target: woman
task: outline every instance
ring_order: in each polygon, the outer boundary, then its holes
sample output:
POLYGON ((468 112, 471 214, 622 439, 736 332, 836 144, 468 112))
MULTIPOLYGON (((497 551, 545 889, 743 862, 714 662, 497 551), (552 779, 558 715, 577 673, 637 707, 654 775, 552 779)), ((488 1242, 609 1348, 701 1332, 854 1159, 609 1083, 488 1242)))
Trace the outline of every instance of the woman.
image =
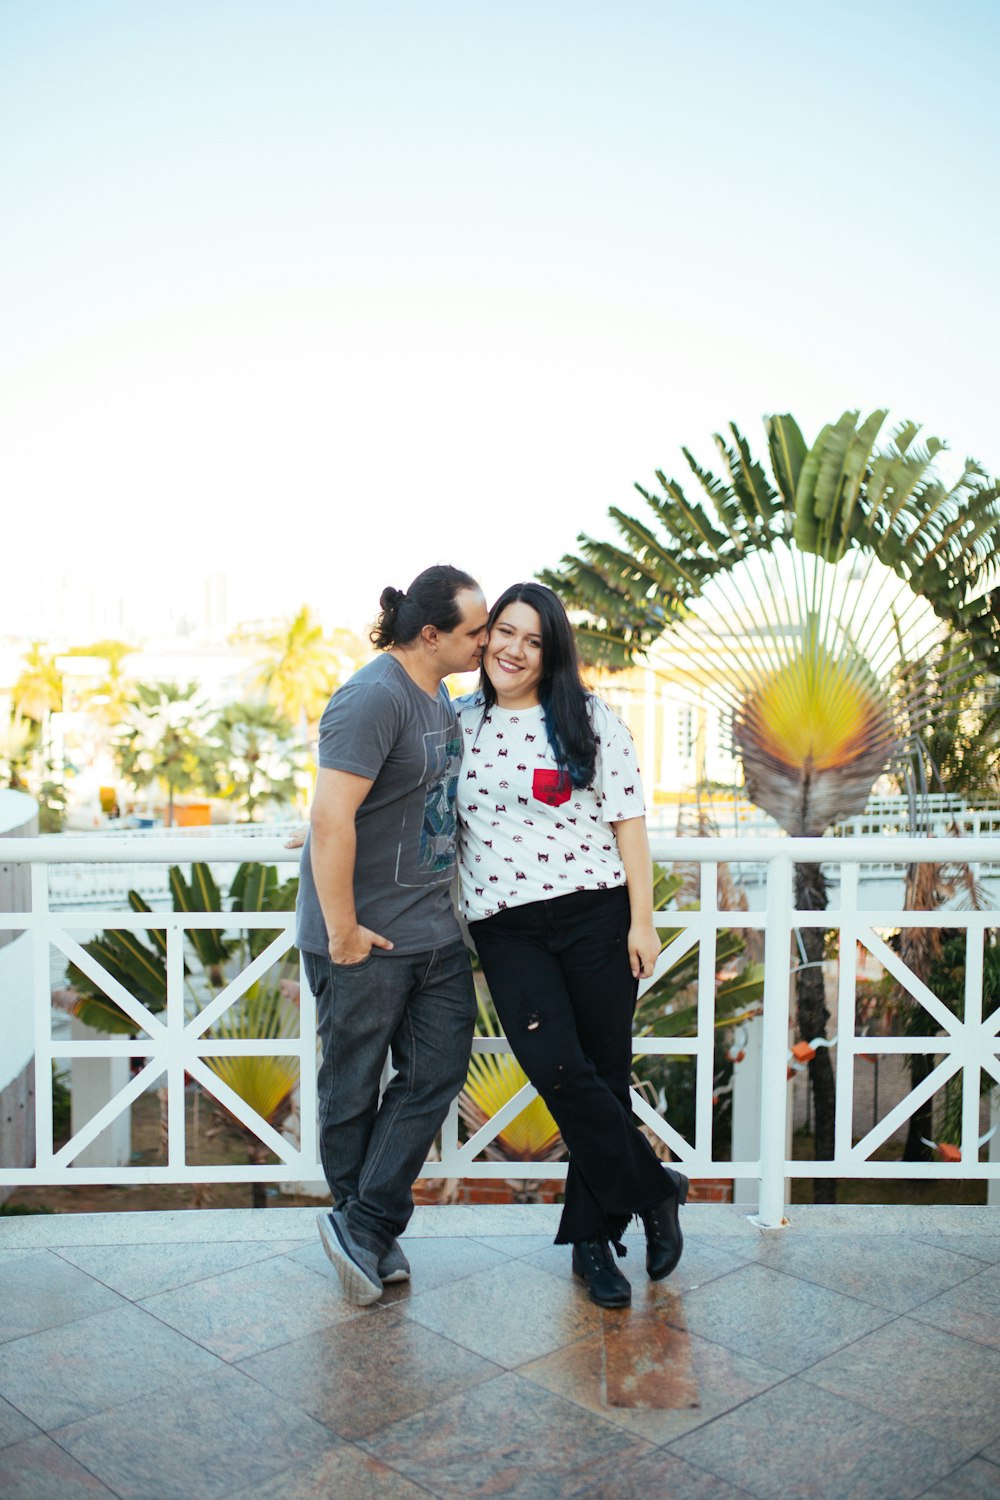
POLYGON ((573 1271, 585 1280, 591 1298, 605 1308, 628 1306, 632 1290, 610 1254, 633 1215, 641 1216, 647 1234, 647 1272, 657 1281, 674 1270, 683 1248, 677 1209, 687 1196, 687 1178, 661 1164, 633 1119, 629 1097, 633 1019, 639 979, 651 974, 660 946, 652 915, 652 874, 638 766, 629 731, 611 710, 583 687, 571 624, 556 594, 539 584, 522 582, 506 590, 490 610, 479 692, 456 701, 465 742, 458 796, 462 906, 504 1031, 518 1060, 559 1125, 570 1156, 564 1206, 556 1242, 573 1245, 573 1271))

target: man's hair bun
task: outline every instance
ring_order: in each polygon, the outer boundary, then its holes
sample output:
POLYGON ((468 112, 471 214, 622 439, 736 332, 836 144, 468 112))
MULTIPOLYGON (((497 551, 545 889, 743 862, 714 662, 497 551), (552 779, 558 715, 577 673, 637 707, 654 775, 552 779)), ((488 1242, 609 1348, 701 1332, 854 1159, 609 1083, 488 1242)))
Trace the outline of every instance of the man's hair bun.
POLYGON ((391 586, 383 589, 380 598, 380 607, 383 612, 387 611, 396 612, 406 597, 405 593, 391 586))

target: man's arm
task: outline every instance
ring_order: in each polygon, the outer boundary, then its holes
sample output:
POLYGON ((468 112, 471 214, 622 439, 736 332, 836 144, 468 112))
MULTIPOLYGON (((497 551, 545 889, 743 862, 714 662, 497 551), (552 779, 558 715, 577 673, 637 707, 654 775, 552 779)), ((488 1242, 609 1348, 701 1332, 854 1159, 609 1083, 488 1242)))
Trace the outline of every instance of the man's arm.
POLYGON ((351 773, 320 767, 310 817, 311 830, 310 854, 313 877, 329 940, 329 956, 337 964, 357 964, 367 958, 373 947, 390 949, 394 946, 388 939, 357 924, 353 885, 356 851, 355 815, 373 785, 373 781, 351 773))

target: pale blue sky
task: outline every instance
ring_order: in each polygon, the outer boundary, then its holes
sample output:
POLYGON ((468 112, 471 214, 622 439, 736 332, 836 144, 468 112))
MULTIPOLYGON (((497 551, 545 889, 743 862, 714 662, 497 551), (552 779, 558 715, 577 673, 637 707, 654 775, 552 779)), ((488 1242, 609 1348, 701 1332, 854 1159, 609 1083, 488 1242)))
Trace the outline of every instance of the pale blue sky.
POLYGON ((848 406, 888 405, 1000 472, 996 390, 1000 5, 993 0, 707 0, 703 3, 475 3, 361 0, 0 0, 0 456, 5 542, 41 551, 48 577, 81 570, 149 600, 198 574, 226 569, 240 614, 278 612, 309 598, 331 622, 368 616, 382 587, 444 557, 476 571, 490 592, 559 559, 581 528, 605 534, 607 506, 640 504, 631 483, 680 466, 682 442, 710 459, 710 434, 735 417, 761 449, 763 412, 793 410, 808 434, 848 406))

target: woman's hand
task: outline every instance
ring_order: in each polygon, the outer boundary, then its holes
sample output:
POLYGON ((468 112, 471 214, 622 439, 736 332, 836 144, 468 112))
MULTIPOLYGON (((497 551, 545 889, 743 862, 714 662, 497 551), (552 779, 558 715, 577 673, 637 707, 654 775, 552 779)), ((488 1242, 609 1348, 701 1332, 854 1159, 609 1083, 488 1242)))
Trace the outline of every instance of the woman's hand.
POLYGON ((303 824, 289 835, 285 843, 284 847, 291 849, 303 847, 308 831, 308 824, 303 824))
POLYGON ((637 980, 648 977, 652 975, 656 959, 661 950, 661 942, 655 926, 651 920, 644 923, 633 923, 629 929, 628 940, 629 957, 632 976, 637 980))

